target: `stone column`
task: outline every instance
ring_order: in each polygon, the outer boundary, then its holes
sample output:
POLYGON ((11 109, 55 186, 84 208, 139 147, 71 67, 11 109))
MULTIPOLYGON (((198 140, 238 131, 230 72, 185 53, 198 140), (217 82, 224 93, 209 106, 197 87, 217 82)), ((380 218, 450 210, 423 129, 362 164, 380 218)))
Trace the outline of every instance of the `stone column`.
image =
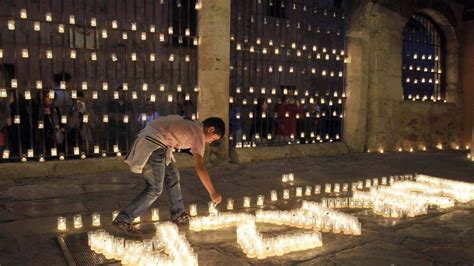
POLYGON ((474 69, 474 20, 464 22, 464 44, 462 72, 462 80, 464 96, 464 129, 463 145, 471 145, 471 158, 474 158, 474 150, 473 146, 474 134, 474 77, 472 74, 472 69, 474 69))
POLYGON ((231 4, 230 0, 202 0, 202 6, 198 13, 198 35, 200 38, 200 43, 198 49, 198 84, 200 88, 198 103, 198 114, 201 121, 207 117, 216 116, 222 118, 226 124, 226 136, 218 145, 209 147, 207 155, 214 162, 227 161, 228 155, 229 107, 228 101, 229 97, 230 33, 231 9, 231 4))

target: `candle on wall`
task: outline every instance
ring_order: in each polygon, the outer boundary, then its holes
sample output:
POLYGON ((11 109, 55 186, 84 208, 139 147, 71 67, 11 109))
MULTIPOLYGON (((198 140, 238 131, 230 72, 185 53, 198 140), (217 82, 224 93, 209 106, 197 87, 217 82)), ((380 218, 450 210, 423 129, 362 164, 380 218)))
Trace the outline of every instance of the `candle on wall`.
POLYGON ((310 186, 306 186, 305 189, 305 196, 311 196, 312 191, 312 187, 310 186))
POLYGON ((302 197, 302 187, 297 187, 296 190, 296 197, 302 197))
POLYGON ((195 204, 190 204, 189 211, 190 209, 190 216, 196 216, 197 214, 197 205, 195 204))
POLYGON ((290 197, 290 190, 288 189, 284 189, 283 192, 283 198, 285 199, 289 199, 290 197))
POLYGON ((278 199, 277 192, 276 190, 272 190, 271 193, 271 201, 277 201, 278 199))
POLYGON ((251 198, 247 196, 246 195, 243 199, 243 207, 247 208, 250 207, 251 202, 251 198))
POLYGON ((116 210, 112 212, 112 220, 113 222, 118 215, 119 213, 119 211, 116 210))
POLYGON ((233 210, 234 208, 234 200, 232 198, 228 198, 227 201, 227 210, 233 210))
POLYGON ((263 206, 264 204, 264 196, 262 195, 258 195, 257 198, 257 206, 263 206))
POLYGON ((314 194, 317 195, 321 193, 321 185, 315 185, 314 188, 314 194))

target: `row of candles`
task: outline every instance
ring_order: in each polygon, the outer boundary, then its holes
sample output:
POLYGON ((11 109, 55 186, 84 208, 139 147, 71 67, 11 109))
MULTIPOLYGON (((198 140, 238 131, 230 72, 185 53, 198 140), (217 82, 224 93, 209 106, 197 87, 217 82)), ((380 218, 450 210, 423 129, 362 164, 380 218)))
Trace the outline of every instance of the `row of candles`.
MULTIPOLYGON (((399 147, 397 148, 399 149, 395 149, 396 151, 401 152, 413 152, 417 149, 412 147, 404 149, 405 148, 399 147)), ((382 154, 383 154, 387 151, 383 148, 378 148, 380 149, 367 149, 368 154, 369 153, 374 152, 378 152, 382 154)), ((439 150, 442 150, 446 148, 442 143, 437 143, 439 144, 436 144, 435 148, 439 150)), ((457 150, 461 150, 462 148, 462 146, 458 145, 454 143, 454 144, 451 145, 451 148, 457 150)), ((421 146, 419 146, 419 150, 423 151, 427 151, 427 146, 423 145, 421 146)), ((463 147, 465 150, 469 150, 471 146, 467 145, 463 147)))
MULTIPOLYGON (((75 229, 79 229, 83 228, 83 222, 82 215, 80 214, 75 214, 73 217, 73 226, 75 229)), ((92 213, 91 218, 91 223, 93 227, 99 227, 102 225, 101 218, 101 214, 99 213, 92 213)), ((58 224, 57 228, 59 231, 63 231, 67 230, 67 218, 63 216, 59 216, 57 219, 58 224)), ((155 222, 160 220, 159 212, 159 208, 152 208, 151 211, 151 220, 155 222)), ((118 216, 119 212, 120 211, 113 211, 112 213, 112 217, 111 221, 112 221, 118 216)), ((137 217, 133 219, 133 223, 138 223, 142 222, 140 217, 137 217)))
POLYGON ((180 234, 177 226, 170 222, 155 224, 157 233, 152 239, 138 240, 126 240, 122 237, 115 237, 102 229, 88 232, 88 244, 93 252, 103 254, 106 259, 112 259, 121 260, 121 264, 126 265, 198 265, 198 258, 190 244, 187 240, 184 234, 180 234))
MULTIPOLYGON (((323 193, 329 194, 334 193, 336 194, 349 192, 349 184, 351 191, 361 190, 365 188, 377 187, 379 184, 384 186, 389 184, 393 184, 396 181, 413 180, 413 175, 400 175, 398 176, 382 177, 380 183, 378 178, 360 180, 356 182, 339 184, 340 183, 330 184, 319 185, 300 187, 295 187, 293 194, 291 189, 287 188, 282 190, 281 195, 282 199, 289 200, 292 196, 297 198, 308 197, 314 195, 319 195, 323 193)), ((359 202, 357 198, 349 198, 347 201, 343 198, 335 198, 333 204, 331 199, 323 199, 322 202, 325 206, 338 208, 346 208, 344 206, 351 208, 366 207, 367 203, 363 201, 359 202)), ((73 218, 73 224, 75 229, 79 229, 83 227, 83 223, 81 214, 76 214, 73 218)), ((67 229, 67 217, 60 216, 58 219, 58 230, 63 231, 67 229)), ((101 218, 100 213, 92 213, 92 226, 97 227, 101 225, 101 218)), ((282 182, 286 183, 295 181, 295 173, 282 174, 282 182)), ((159 208, 151 208, 151 221, 159 221, 159 208)), ((242 208, 250 208, 252 205, 252 199, 248 196, 243 197, 242 208)), ((235 209, 235 200, 231 198, 227 198, 226 208, 229 212, 235 209)), ((198 210, 197 204, 189 204, 189 212, 191 216, 198 216, 198 210)), ((279 198, 279 194, 277 190, 270 190, 270 202, 276 202, 279 198)), ((265 203, 265 195, 258 195, 255 204, 258 207, 263 207, 265 203)), ((208 210, 211 215, 217 212, 216 206, 209 202, 208 210)), ((115 210, 112 214, 112 222, 119 212, 115 210)), ((134 222, 140 222, 140 217, 136 217, 134 222)))
MULTIPOLYGON (((124 40, 128 39, 128 33, 141 32, 140 37, 142 41, 147 40, 147 29, 139 29, 140 25, 135 22, 130 22, 130 28, 119 28, 119 22, 115 19, 110 22, 110 28, 99 28, 97 18, 91 16, 90 21, 90 28, 96 28, 100 32, 100 36, 106 40, 109 36, 109 31, 121 33, 124 40)), ((62 23, 53 22, 53 12, 46 12, 44 21, 38 18, 33 21, 33 30, 40 33, 42 23, 47 24, 57 24, 57 31, 62 34, 66 32, 66 25, 62 23)), ((17 22, 21 23, 24 21, 29 22, 27 9, 20 9, 20 19, 11 19, 7 20, 7 29, 11 31, 15 31, 17 22)), ((164 43, 166 34, 170 35, 176 35, 176 32, 173 26, 168 26, 167 31, 159 32, 159 41, 164 43)), ((148 27, 148 32, 152 35, 157 33, 157 28, 155 24, 150 24, 148 27)), ((69 15, 68 21, 72 28, 76 24, 76 15, 69 15)), ((191 29, 187 27, 184 31, 184 36, 191 36, 191 29)), ((80 27, 88 27, 88 25, 77 25, 80 27)), ((105 23, 109 25, 109 22, 105 23)))
POLYGON ((454 207, 456 201, 464 203, 474 199, 474 185, 470 183, 450 180, 424 175, 416 175, 416 181, 412 181, 408 180, 397 182, 388 187, 383 187, 371 188, 370 192, 358 191, 353 191, 353 200, 356 201, 364 202, 365 207, 371 207, 376 215, 381 215, 385 217, 397 218, 405 216, 409 217, 413 217, 426 214, 430 206, 436 206, 443 209, 454 207))
POLYGON ((281 256, 287 253, 315 248, 323 246, 321 233, 316 231, 286 234, 273 237, 264 238, 262 234, 257 229, 255 219, 249 219, 237 226, 237 242, 247 257, 260 259, 260 260, 275 256, 281 256))

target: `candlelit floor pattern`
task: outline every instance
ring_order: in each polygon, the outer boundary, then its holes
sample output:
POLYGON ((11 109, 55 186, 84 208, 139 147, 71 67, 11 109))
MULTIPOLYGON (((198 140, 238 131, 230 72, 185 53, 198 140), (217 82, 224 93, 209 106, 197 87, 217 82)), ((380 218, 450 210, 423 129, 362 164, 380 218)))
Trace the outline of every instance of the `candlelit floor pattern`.
MULTIPOLYGON (((474 201, 465 203, 458 203, 452 208, 439 210, 429 209, 427 214, 410 218, 387 218, 373 214, 372 209, 336 209, 345 213, 353 214, 362 223, 362 236, 356 236, 328 233, 322 233, 323 246, 260 260, 247 258, 238 244, 235 227, 212 231, 190 232, 187 226, 180 228, 198 256, 200 265, 301 264, 305 265, 324 264, 387 265, 423 265, 455 263, 473 264, 474 260, 474 201)), ((90 219, 93 212, 101 213, 103 228, 115 234, 110 228, 111 212, 124 206, 144 186, 141 177, 131 177, 125 171, 105 174, 44 179, 24 180, 14 183, 1 183, 0 191, 0 264, 9 265, 27 264, 32 265, 62 265, 67 264, 56 240, 58 234, 75 235, 93 230, 90 219), (63 234, 57 231, 57 216, 67 216, 67 229, 63 234), (72 216, 81 212, 84 225, 83 229, 73 229, 72 216)), ((223 195, 235 199, 235 212, 247 211, 252 213, 257 209, 255 205, 258 193, 265 195, 265 209, 291 210, 301 207, 301 200, 319 201, 321 197, 328 197, 324 192, 324 183, 348 183, 369 178, 418 172, 450 179, 473 183, 474 165, 465 160, 465 154, 460 152, 438 152, 434 153, 352 154, 326 158, 310 158, 270 161, 241 165, 232 165, 210 168, 211 175, 215 178, 217 187, 223 195), (310 197, 294 198, 295 187, 320 184, 323 192, 320 197, 310 197), (287 187, 293 190, 290 200, 269 204, 270 190, 276 189, 281 199, 282 190, 287 187), (295 172, 295 180, 293 186, 281 184, 281 173, 295 172), (243 196, 251 196, 251 208, 241 208, 243 196)), ((186 204, 198 203, 198 215, 207 215, 207 196, 195 177, 192 169, 182 169, 181 174, 183 192, 186 204)), ((288 233, 308 231, 292 227, 258 223, 257 228, 266 238, 288 233)), ((149 212, 141 218, 145 222, 140 225, 149 233, 143 238, 150 238, 155 232, 149 212)), ((161 220, 167 220, 167 205, 165 195, 158 202, 161 220)), ((225 211, 225 203, 219 208, 225 211)))

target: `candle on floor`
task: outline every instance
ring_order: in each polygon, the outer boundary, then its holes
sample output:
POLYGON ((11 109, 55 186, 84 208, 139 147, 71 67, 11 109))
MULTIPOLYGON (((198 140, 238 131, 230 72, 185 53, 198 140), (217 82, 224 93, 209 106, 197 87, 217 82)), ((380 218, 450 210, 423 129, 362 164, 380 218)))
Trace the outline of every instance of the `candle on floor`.
POLYGON ((66 222, 66 217, 63 217, 61 216, 57 218, 57 224, 58 222, 57 228, 58 230, 63 231, 67 229, 66 222))
POLYGON ((197 214, 197 205, 195 204, 190 204, 189 211, 190 209, 190 216, 196 216, 197 214))
POLYGON ((95 226, 100 226, 101 222, 100 221, 100 214, 98 213, 93 213, 92 216, 92 225, 95 226))
POLYGON ((82 223, 82 218, 81 214, 76 214, 76 216, 75 214, 73 218, 74 222, 74 228, 79 229, 77 228, 82 228, 83 224, 82 223))
POLYGON ((152 217, 152 221, 158 221, 160 220, 159 215, 159 208, 152 208, 151 211, 152 217))

